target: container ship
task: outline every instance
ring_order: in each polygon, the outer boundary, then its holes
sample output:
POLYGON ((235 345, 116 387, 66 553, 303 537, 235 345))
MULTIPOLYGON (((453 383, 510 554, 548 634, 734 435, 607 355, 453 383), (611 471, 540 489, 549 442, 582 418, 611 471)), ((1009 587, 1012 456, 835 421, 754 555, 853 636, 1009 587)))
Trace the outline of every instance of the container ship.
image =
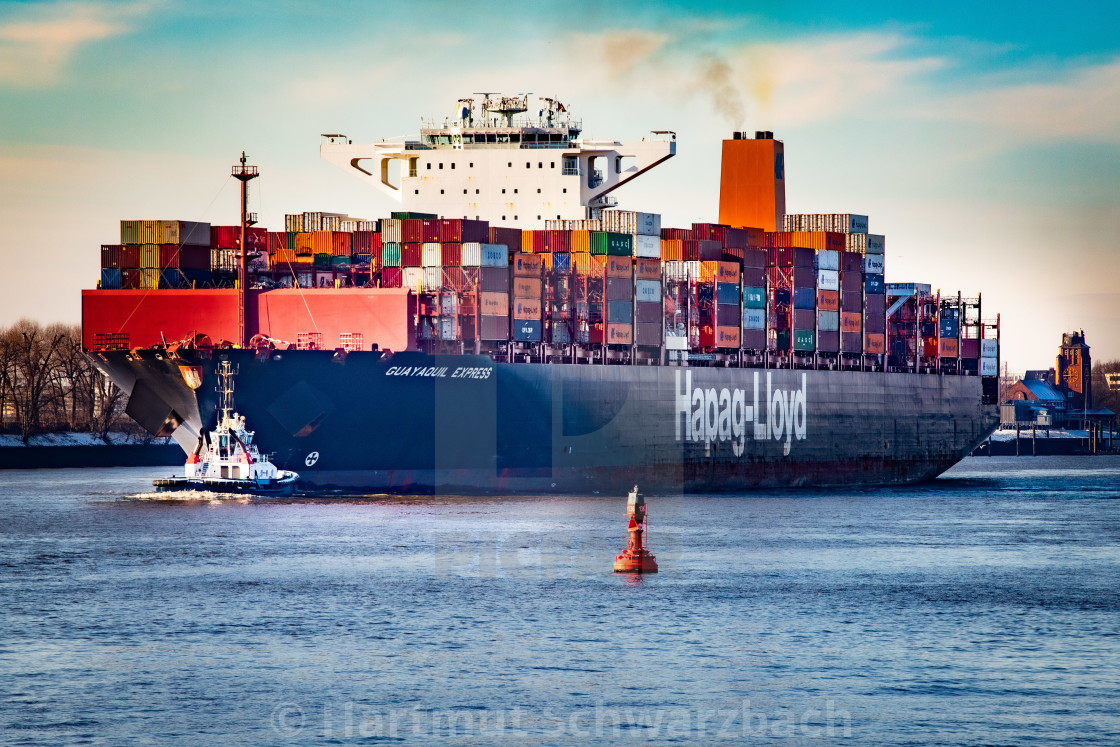
POLYGON ((299 471, 303 489, 428 494, 619 493, 639 481, 645 493, 725 492, 756 488, 904 483, 934 478, 967 454, 996 427, 999 320, 982 317, 980 298, 936 292, 926 283, 885 284, 885 236, 868 233, 868 217, 848 213, 786 214, 784 143, 769 132, 736 132, 722 144, 718 222, 666 227, 657 213, 619 209, 614 191, 676 154, 676 134, 658 130, 635 142, 586 139, 580 122, 558 100, 488 95, 460 100, 453 117, 422 124, 419 139, 356 145, 342 133, 323 135, 320 156, 399 201, 401 210, 378 220, 325 212, 289 213, 282 231, 261 228, 248 208, 249 186, 259 173, 243 156, 231 174, 241 182, 241 225, 223 226, 177 220, 122 220, 119 243, 102 245, 98 287, 82 291, 83 343, 92 362, 128 394, 127 413, 155 435, 171 435, 190 455, 218 416, 217 371, 227 361, 238 373, 237 403, 278 468, 299 471))

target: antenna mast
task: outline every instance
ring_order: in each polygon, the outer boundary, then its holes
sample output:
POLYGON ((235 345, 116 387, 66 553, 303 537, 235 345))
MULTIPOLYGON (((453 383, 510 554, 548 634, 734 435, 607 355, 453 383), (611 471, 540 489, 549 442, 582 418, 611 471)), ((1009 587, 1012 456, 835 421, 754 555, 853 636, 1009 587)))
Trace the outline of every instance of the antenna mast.
POLYGON ((237 344, 242 347, 247 347, 248 343, 246 331, 246 302, 247 264, 246 229, 257 222, 257 214, 248 212, 248 182, 259 176, 257 167, 246 165, 246 152, 242 151, 239 165, 232 166, 232 176, 241 182, 240 254, 238 272, 238 295, 239 337, 237 344))

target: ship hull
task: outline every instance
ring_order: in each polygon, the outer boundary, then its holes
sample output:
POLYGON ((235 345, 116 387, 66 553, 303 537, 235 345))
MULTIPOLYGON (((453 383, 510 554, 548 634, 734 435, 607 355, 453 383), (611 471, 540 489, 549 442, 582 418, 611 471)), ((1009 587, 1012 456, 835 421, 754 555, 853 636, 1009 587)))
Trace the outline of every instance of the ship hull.
POLYGON ((647 494, 739 492, 758 488, 900 484, 932 479, 960 460, 991 433, 999 420, 995 407, 983 404, 979 377, 875 372, 700 367, 497 363, 484 356, 429 356, 417 353, 358 352, 217 350, 212 355, 187 350, 174 357, 157 350, 90 353, 92 361, 130 395, 128 413, 152 432, 174 436, 187 452, 195 446, 199 430, 215 422, 217 362, 225 356, 238 368, 235 408, 253 424, 257 442, 279 468, 300 472, 302 489, 382 493, 449 494, 620 493, 638 483, 647 494))

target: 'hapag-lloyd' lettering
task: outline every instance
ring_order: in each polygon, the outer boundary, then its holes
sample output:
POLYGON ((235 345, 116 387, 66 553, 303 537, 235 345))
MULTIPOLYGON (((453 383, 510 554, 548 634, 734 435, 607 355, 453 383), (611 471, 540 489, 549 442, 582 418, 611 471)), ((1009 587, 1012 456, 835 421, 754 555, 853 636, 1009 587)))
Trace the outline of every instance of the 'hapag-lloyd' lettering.
POLYGON ((678 370, 676 374, 675 425, 676 441, 686 440, 709 443, 731 441, 733 453, 738 457, 744 454, 748 423, 754 424, 750 435, 755 440, 771 439, 777 441, 784 439, 783 454, 789 456, 792 440, 805 440, 807 415, 806 396, 806 375, 802 373, 800 390, 773 389, 771 372, 766 373, 765 396, 760 407, 760 372, 754 372, 754 389, 752 402, 748 404, 745 391, 741 389, 692 388, 692 371, 683 372, 678 370))

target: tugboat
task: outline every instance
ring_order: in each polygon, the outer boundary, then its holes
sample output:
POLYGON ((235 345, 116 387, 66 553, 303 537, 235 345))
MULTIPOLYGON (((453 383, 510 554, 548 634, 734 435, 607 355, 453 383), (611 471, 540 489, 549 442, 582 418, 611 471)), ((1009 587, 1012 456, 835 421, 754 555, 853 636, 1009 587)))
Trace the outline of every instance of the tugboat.
POLYGON ((299 478, 296 472, 277 469, 253 442, 254 431, 247 430, 245 417, 233 411, 234 371, 229 361, 222 361, 219 371, 220 415, 216 429, 200 434, 197 446, 185 463, 185 476, 153 480, 153 485, 160 491, 198 490, 225 493, 238 493, 287 496, 293 493, 299 478))

